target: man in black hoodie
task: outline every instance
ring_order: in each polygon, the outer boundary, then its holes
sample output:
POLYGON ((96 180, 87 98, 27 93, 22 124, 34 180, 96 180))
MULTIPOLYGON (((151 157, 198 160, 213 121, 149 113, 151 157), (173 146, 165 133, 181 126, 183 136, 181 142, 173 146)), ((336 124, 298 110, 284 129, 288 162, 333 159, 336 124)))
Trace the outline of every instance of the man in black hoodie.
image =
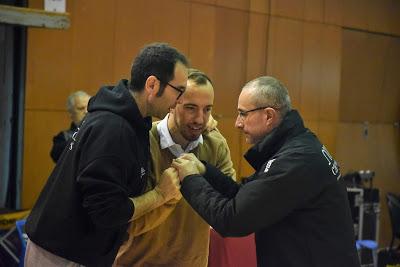
POLYGON ((224 236, 245 236, 255 231, 258 266, 277 267, 354 267, 359 266, 355 245, 352 221, 346 191, 336 162, 314 134, 305 127, 299 113, 292 109, 287 89, 274 77, 260 77, 245 85, 238 99, 238 114, 235 126, 243 131, 247 143, 254 144, 244 156, 255 170, 254 174, 244 180, 241 184, 237 184, 210 164, 200 162, 191 153, 173 161, 173 166, 177 168, 182 181, 181 192, 190 205, 218 232, 224 236))
POLYGON ((111 266, 121 244, 127 237, 127 227, 129 222, 171 199, 179 196, 179 181, 176 171, 172 168, 166 170, 161 180, 154 189, 144 194, 144 190, 147 183, 150 159, 149 144, 149 131, 151 127, 151 116, 162 118, 176 105, 176 101, 184 92, 186 87, 188 63, 184 55, 170 45, 155 43, 143 48, 133 62, 130 81, 122 80, 114 87, 104 87, 89 100, 88 113, 67 145, 68 149, 60 158, 31 212, 26 224, 26 229, 29 239, 25 260, 26 266, 111 266))

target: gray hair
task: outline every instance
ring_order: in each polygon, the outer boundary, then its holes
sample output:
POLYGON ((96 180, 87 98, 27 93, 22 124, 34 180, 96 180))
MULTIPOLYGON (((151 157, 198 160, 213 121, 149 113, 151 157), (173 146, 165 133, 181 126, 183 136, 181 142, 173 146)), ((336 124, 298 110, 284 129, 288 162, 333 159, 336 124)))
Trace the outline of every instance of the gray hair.
POLYGON ((90 97, 90 95, 85 92, 80 90, 81 91, 77 91, 69 95, 67 99, 67 110, 71 113, 73 111, 75 103, 75 98, 77 97, 86 96, 90 97))
POLYGON ((273 77, 269 76, 263 76, 253 80, 249 82, 244 86, 242 90, 247 90, 251 89, 252 100, 257 107, 268 106, 273 108, 279 111, 282 118, 291 110, 291 102, 288 91, 284 85, 280 81, 273 77))

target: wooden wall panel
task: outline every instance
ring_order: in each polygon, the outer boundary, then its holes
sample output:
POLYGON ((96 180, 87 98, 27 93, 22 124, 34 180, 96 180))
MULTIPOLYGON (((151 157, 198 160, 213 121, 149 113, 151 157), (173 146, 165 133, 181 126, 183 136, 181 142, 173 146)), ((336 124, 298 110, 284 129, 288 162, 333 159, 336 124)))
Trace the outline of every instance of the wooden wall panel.
POLYGON ((372 0, 367 1, 361 0, 352 0, 348 1, 340 0, 325 0, 325 22, 357 29, 383 33, 396 34, 400 34, 400 22, 399 18, 400 8, 400 2, 395 0, 384 0, 380 1, 372 0))
POLYGON ((377 109, 379 109, 382 104, 381 90, 383 82, 385 52, 388 48, 390 39, 385 36, 362 32, 348 30, 344 30, 343 35, 343 48, 341 80, 340 111, 340 117, 342 121, 368 121, 375 122, 379 120, 377 109))
POLYGON ((23 173, 24 181, 22 191, 22 208, 31 208, 36 200, 43 186, 47 180, 54 166, 54 164, 50 157, 50 152, 52 145, 52 138, 62 130, 69 128, 69 118, 67 112, 31 111, 25 111, 24 150, 23 173))
POLYGON ((215 42, 216 34, 215 30, 216 18, 216 8, 212 6, 202 5, 193 3, 191 6, 190 11, 190 20, 189 55, 192 66, 201 70, 207 74, 213 81, 215 76, 213 60, 215 56, 215 42))
POLYGON ((339 0, 342 2, 343 6, 343 15, 342 26, 344 26, 361 29, 368 29, 368 6, 370 1, 360 0, 339 0))
POLYGON ((122 77, 129 78, 132 61, 134 57, 142 47, 151 42, 166 42, 176 47, 182 52, 187 54, 189 46, 189 16, 190 4, 179 0, 173 0, 169 1, 157 0, 148 1, 144 0, 133 1, 125 0, 116 1, 116 5, 114 48, 115 53, 114 60, 114 80, 118 80, 122 77))
POLYGON ((337 145, 336 147, 337 138, 337 134, 338 122, 325 121, 321 121, 319 122, 318 133, 318 137, 322 144, 327 148, 331 155, 335 157, 336 155, 336 151, 337 145))
POLYGON ((343 3, 342 0, 324 0, 324 22, 329 24, 342 26, 343 7, 343 3))
POLYGON ((268 42, 268 48, 267 75, 275 77, 284 83, 288 90, 291 97, 292 104, 294 108, 298 108, 300 104, 301 71, 302 59, 302 48, 303 22, 275 17, 271 17, 270 22, 268 42))
POLYGON ((394 0, 390 0, 389 7, 387 10, 388 13, 386 17, 383 19, 388 20, 389 20, 389 28, 388 32, 394 34, 396 34, 398 37, 400 34, 400 21, 399 17, 400 11, 400 1, 394 0))
POLYGON ((114 50, 113 79, 116 81, 123 77, 129 80, 131 65, 134 57, 146 43, 154 42, 154 32, 153 28, 156 26, 153 21, 153 19, 147 19, 148 16, 152 16, 154 5, 152 1, 135 1, 135 9, 132 5, 133 2, 128 0, 120 0, 115 3, 116 7, 115 8, 114 45, 114 50))
POLYGON ((320 120, 337 121, 339 117, 340 79, 341 81, 342 46, 342 31, 340 27, 327 25, 323 27, 321 42, 321 47, 322 51, 321 56, 321 72, 320 93, 319 116, 320 120))
POLYGON ((321 71, 322 63, 321 61, 322 57, 321 40, 323 28, 323 24, 313 23, 303 23, 303 43, 301 75, 300 100, 299 110, 304 120, 318 120, 319 116, 320 95, 321 89, 321 71))
POLYGON ((400 21, 399 17, 400 11, 400 2, 395 0, 381 0, 379 1, 368 1, 368 4, 366 5, 368 14, 368 30, 375 32, 389 33, 398 35, 400 32, 400 21))
POLYGON ((194 3, 209 4, 215 4, 217 0, 190 0, 194 3))
POLYGON ((246 78, 246 82, 251 80, 257 77, 262 76, 266 74, 267 48, 268 22, 268 15, 250 13, 250 17, 248 33, 247 58, 246 78))
POLYGON ((368 1, 368 4, 366 5, 367 9, 368 19, 368 30, 378 32, 389 32, 390 27, 389 24, 390 24, 390 20, 386 19, 389 13, 390 5, 391 0, 380 0, 378 1, 368 1))
POLYGON ((241 88, 245 82, 246 68, 247 37, 249 16, 247 12, 218 7, 216 17, 215 57, 213 63, 215 76, 214 80, 216 88, 215 102, 218 103, 215 107, 215 113, 225 116, 231 116, 236 113, 236 105, 238 96, 241 88))
POLYGON ((336 151, 337 155, 337 159, 342 169, 343 174, 344 173, 351 170, 368 169, 374 168, 376 164, 375 158, 377 154, 376 144, 378 135, 376 131, 370 124, 368 128, 368 136, 364 137, 364 129, 365 127, 363 123, 345 123, 341 122, 338 126, 338 130, 337 147, 336 151))
POLYGON ((102 0, 88 0, 84 1, 78 1, 68 2, 69 6, 73 2, 74 11, 73 9, 74 19, 72 22, 73 31, 72 46, 72 64, 71 91, 84 90, 94 94, 101 85, 114 83, 113 76, 114 39, 115 2, 111 2, 102 0))
POLYGON ((305 0, 270 0, 271 2, 271 14, 275 16, 280 16, 290 18, 300 19, 304 19, 304 10, 305 0))
POLYGON ((250 0, 250 11, 255 12, 257 12, 265 14, 269 14, 270 12, 269 8, 270 2, 270 0, 250 0))
MULTIPOLYGON (((361 111, 354 108, 356 102, 358 106, 360 88, 363 88, 359 81, 363 80, 363 74, 359 69, 359 65, 364 68, 367 63, 365 57, 366 52, 362 52, 366 38, 366 33, 357 32, 355 31, 343 30, 342 55, 341 84, 340 107, 340 120, 347 121, 355 120, 355 118, 361 118, 361 111)), ((367 74, 371 76, 371 73, 367 74)))
POLYGON ((45 110, 64 110, 66 97, 71 91, 72 84, 71 80, 72 74, 72 29, 66 30, 52 30, 28 28, 29 44, 27 50, 27 55, 29 59, 27 62, 26 87, 26 97, 25 108, 31 109, 33 108, 45 110), (50 39, 58 42, 49 42, 50 39))
POLYGON ((384 72, 383 83, 381 91, 382 99, 379 116, 380 121, 392 123, 400 120, 400 77, 399 73, 400 67, 400 38, 396 38, 392 37, 394 38, 390 38, 389 45, 388 49, 385 54, 385 63, 384 72))
POLYGON ((304 0, 304 18, 306 21, 323 22, 324 20, 324 0, 304 0))
POLYGON ((218 6, 231 8, 245 10, 249 10, 250 4, 250 0, 216 0, 216 3, 218 6))

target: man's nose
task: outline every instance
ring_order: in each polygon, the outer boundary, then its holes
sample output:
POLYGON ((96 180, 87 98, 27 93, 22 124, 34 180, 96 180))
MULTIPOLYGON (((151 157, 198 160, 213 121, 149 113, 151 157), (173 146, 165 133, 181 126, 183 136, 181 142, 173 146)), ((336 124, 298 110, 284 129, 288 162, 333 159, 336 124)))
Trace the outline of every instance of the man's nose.
POLYGON ((241 116, 237 116, 235 123, 235 127, 238 128, 243 128, 243 122, 240 117, 241 116))
POLYGON ((197 112, 194 118, 194 121, 198 124, 203 124, 205 121, 205 116, 204 112, 200 110, 200 111, 197 112))

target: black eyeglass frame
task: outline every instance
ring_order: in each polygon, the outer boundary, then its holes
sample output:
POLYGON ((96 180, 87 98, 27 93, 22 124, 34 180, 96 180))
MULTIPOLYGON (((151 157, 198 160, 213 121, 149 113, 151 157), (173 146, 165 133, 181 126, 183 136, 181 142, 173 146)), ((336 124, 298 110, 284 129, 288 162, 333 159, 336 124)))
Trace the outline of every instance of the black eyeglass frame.
POLYGON ((177 98, 177 100, 182 96, 185 91, 185 89, 183 90, 172 85, 168 82, 166 84, 173 88, 174 89, 179 92, 179 94, 177 98))
POLYGON ((260 110, 267 108, 269 108, 272 106, 262 106, 264 107, 259 107, 249 110, 245 111, 247 110, 238 110, 238 114, 239 118, 243 119, 247 117, 248 113, 249 113, 260 110))
MULTIPOLYGON (((186 89, 181 89, 173 85, 168 82, 165 82, 165 84, 171 87, 179 93, 178 97, 175 99, 177 100, 182 96, 186 89)), ((158 77, 154 75, 162 84, 163 82, 158 77)))

